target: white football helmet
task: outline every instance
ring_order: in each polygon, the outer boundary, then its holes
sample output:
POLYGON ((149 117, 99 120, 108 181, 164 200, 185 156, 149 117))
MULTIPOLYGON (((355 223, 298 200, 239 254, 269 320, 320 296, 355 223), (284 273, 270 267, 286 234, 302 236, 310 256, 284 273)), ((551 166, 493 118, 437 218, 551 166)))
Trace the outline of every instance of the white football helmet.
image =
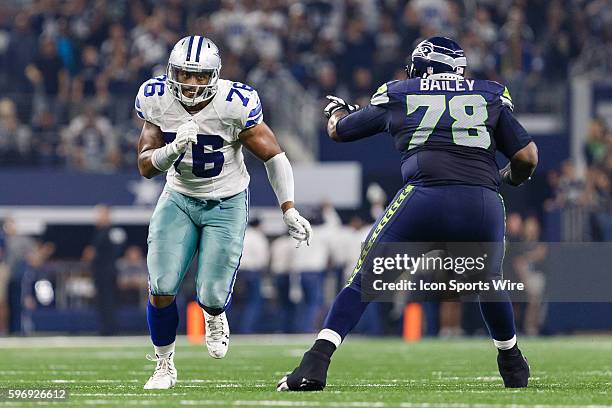
POLYGON ((173 48, 170 55, 166 71, 168 87, 173 96, 186 106, 193 106, 210 99, 214 96, 217 91, 218 86, 217 84, 221 67, 221 60, 217 46, 209 39, 203 36, 194 35, 182 38, 173 48), (195 85, 182 83, 178 81, 178 71, 185 71, 197 73, 206 73, 210 74, 210 79, 208 84, 204 85, 195 85), (186 96, 183 92, 184 86, 191 90, 196 89, 192 96, 186 96))

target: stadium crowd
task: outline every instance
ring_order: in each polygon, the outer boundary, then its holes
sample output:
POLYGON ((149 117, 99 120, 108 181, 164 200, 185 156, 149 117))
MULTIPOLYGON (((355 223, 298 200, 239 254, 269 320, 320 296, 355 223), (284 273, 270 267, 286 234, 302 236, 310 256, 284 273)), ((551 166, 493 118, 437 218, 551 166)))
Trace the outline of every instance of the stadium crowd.
POLYGON ((213 39, 221 48, 223 64, 222 76, 257 86, 270 77, 289 76, 323 103, 325 94, 338 94, 363 105, 379 84, 400 75, 411 50, 419 38, 439 34, 457 38, 466 50, 471 76, 502 81, 508 85, 519 111, 560 111, 564 82, 574 62, 605 51, 597 45, 611 41, 610 9, 605 0, 499 1, 412 0, 360 1, 220 0, 200 2, 183 2, 179 0, 126 1, 122 0, 34 0, 30 1, 4 1, 0 6, 0 166, 65 166, 76 169, 109 171, 134 167, 136 144, 141 124, 133 116, 132 103, 139 85, 150 77, 164 72, 169 50, 178 39, 189 33, 203 33, 213 39))
MULTIPOLYGON (((169 50, 178 39, 190 33, 204 33, 221 47, 223 66, 221 76, 258 86, 271 77, 289 77, 323 106, 326 94, 337 94, 364 105, 379 84, 402 74, 406 59, 418 38, 439 34, 455 37, 466 50, 470 76, 506 82, 519 112, 562 111, 566 80, 573 66, 577 70, 585 55, 597 59, 600 44, 612 41, 611 11, 605 0, 477 0, 469 2, 455 0, 367 1, 214 0, 201 2, 122 0, 35 0, 27 2, 7 0, 0 5, 0 167, 59 167, 87 171, 136 170, 136 147, 142 124, 133 112, 133 99, 142 81, 164 72, 169 50)), ((316 236, 324 238, 306 252, 292 252, 291 243, 282 237, 271 241, 253 224, 245 244, 245 257, 236 292, 236 306, 247 312, 236 331, 245 333, 261 330, 292 332, 310 331, 321 320, 325 304, 352 268, 356 254, 336 249, 340 243, 358 250, 369 223, 355 216, 345 226, 330 212, 323 212, 316 236), (261 327, 264 314, 276 316, 278 327, 261 327), (269 257, 248 257, 249 245, 269 257), (343 239, 325 241, 330 229, 343 239)), ((601 120, 592 121, 585 150, 587 165, 586 178, 570 161, 548 174, 549 198, 543 205, 548 212, 563 208, 612 209, 612 130, 601 120)), ((0 233, 0 334, 7 331, 10 297, 16 294, 6 290, 11 281, 21 289, 23 275, 15 275, 15 264, 22 265, 21 272, 47 273, 54 246, 17 233, 9 219, 0 233)), ((130 247, 117 257, 115 282, 121 294, 117 304, 137 300, 142 307, 146 290, 146 264, 141 248, 130 247)), ((508 227, 514 241, 538 243, 541 227, 536 217, 513 214, 508 217, 508 227)), ((537 310, 527 307, 524 320, 525 332, 538 332, 537 310)), ((390 327, 375 324, 379 319, 366 319, 366 331, 377 334, 388 332, 390 327)), ((457 334, 460 329, 456 318, 439 328, 441 333, 457 334)), ((35 298, 20 296, 16 301, 19 307, 36 307, 35 298)), ((541 279, 532 263, 523 273, 522 279, 541 279)), ((603 215, 598 225, 609 225, 601 231, 612 231, 612 218, 603 215)), ((274 102, 263 93, 264 109, 274 102)), ((398 318, 398 312, 379 314, 398 318)), ((378 304, 369 313, 379 315, 378 304)), ((13 330, 24 331, 23 323, 13 330)), ((84 253, 85 268, 90 261, 84 253)), ((603 233, 600 239, 612 240, 603 233)))

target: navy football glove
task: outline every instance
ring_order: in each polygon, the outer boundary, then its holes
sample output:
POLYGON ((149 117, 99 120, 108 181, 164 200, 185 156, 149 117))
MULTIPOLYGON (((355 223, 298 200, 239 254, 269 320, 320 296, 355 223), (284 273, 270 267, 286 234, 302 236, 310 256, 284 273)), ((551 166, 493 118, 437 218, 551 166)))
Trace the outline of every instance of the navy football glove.
POLYGON ((359 109, 359 105, 355 104, 350 104, 345 101, 341 98, 331 95, 327 95, 326 97, 330 102, 324 109, 324 114, 328 119, 337 111, 343 109, 351 113, 359 109))
POLYGON ((512 180, 511 173, 511 165, 509 162, 503 169, 499 170, 500 177, 503 182, 512 186, 519 186, 523 183, 516 183, 516 182, 512 180))

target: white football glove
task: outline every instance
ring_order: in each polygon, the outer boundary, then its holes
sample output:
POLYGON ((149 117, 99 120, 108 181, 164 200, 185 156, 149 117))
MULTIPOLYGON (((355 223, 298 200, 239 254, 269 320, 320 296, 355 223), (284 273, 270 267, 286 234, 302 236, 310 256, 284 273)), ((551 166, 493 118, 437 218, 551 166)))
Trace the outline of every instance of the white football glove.
POLYGON ((289 230, 289 235, 297 241, 296 247, 298 247, 305 241, 309 246, 312 235, 312 229, 310 224, 308 220, 301 216, 298 211, 294 208, 289 208, 283 215, 283 220, 287 226, 289 230))
POLYGON ((185 152, 188 143, 192 143, 197 144, 197 135, 199 128, 197 124, 193 120, 189 120, 189 121, 183 124, 178 127, 175 139, 170 145, 172 148, 175 154, 181 154, 185 152))
POLYGON ((337 110, 344 109, 351 113, 359 109, 359 105, 355 104, 350 104, 345 101, 341 98, 331 95, 327 95, 326 97, 330 102, 324 109, 324 115, 329 119, 337 110))

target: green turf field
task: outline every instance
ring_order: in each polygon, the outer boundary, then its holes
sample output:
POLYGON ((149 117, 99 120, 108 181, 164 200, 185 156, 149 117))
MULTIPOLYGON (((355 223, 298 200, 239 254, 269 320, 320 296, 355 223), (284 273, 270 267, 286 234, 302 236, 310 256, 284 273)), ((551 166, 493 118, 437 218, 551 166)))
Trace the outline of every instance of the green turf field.
MULTIPOLYGON (((95 338, 57 339, 0 339, 3 357, 0 364, 0 388, 66 388, 70 399, 54 406, 92 406, 151 405, 158 406, 325 407, 390 407, 421 408, 438 407, 461 408, 473 406, 483 408, 510 406, 517 408, 535 406, 612 406, 612 337, 587 337, 520 340, 521 347, 531 363, 532 377, 529 390, 505 390, 498 375, 492 343, 484 339, 444 340, 429 340, 409 345, 398 340, 349 339, 336 354, 332 363, 326 391, 314 393, 280 393, 275 391, 276 381, 288 370, 294 367, 310 341, 305 338, 234 337, 227 357, 222 360, 212 360, 202 346, 187 345, 184 339, 179 340, 175 362, 179 381, 175 388, 167 391, 145 391, 141 388, 153 370, 153 364, 145 359, 145 354, 150 352, 147 337, 106 339, 95 338)), ((41 406, 33 403, 0 402, 0 406, 41 406)))

